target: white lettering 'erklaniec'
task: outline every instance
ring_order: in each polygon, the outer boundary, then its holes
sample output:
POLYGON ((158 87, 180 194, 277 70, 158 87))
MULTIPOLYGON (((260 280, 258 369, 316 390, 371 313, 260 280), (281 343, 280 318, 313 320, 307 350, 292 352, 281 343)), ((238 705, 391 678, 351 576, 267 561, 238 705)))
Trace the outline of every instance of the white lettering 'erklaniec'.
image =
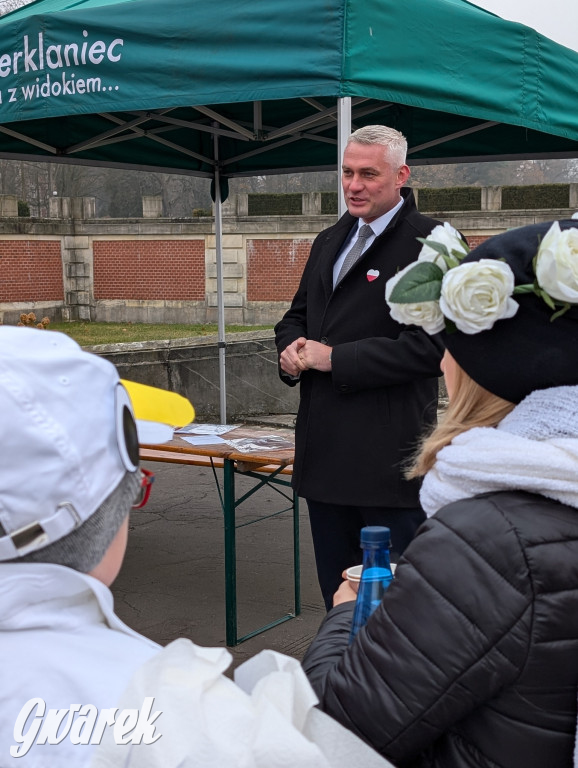
MULTIPOLYGON (((0 54, 0 77, 4 78, 19 72, 30 72, 43 71, 46 67, 53 70, 80 66, 89 64, 96 65, 100 64, 104 61, 117 62, 121 59, 124 42, 123 38, 117 38, 108 43, 101 40, 89 41, 88 39, 81 43, 73 42, 54 44, 49 44, 45 41, 43 32, 39 32, 36 40, 29 39, 29 35, 24 35, 22 48, 13 52, 0 54)), ((88 38, 89 34, 88 30, 83 30, 83 37, 88 38)))
POLYGON ((28 700, 22 708, 16 720, 13 733, 16 744, 10 747, 10 755, 15 758, 25 756, 34 744, 43 745, 57 745, 67 738, 75 745, 98 745, 101 741, 106 727, 112 727, 115 744, 152 744, 163 736, 159 733, 155 733, 154 723, 163 712, 158 711, 151 715, 155 697, 145 697, 141 709, 124 709, 119 712, 118 708, 103 709, 99 712, 94 705, 73 704, 67 709, 46 709, 46 702, 40 697, 28 700))

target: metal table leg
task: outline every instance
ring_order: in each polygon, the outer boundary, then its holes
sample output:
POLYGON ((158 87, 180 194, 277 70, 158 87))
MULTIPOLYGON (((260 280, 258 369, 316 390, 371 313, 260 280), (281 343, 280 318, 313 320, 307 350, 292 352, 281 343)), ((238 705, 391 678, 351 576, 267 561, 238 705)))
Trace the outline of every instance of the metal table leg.
MULTIPOLYGON (((300 586, 299 508, 297 495, 291 490, 291 497, 275 486, 290 487, 290 482, 279 477, 280 467, 278 471, 266 476, 257 472, 244 472, 244 476, 249 476, 258 481, 256 485, 237 500, 235 494, 235 464, 233 460, 225 459, 223 470, 223 494, 219 491, 224 516, 225 582, 226 638, 227 646, 234 646, 262 632, 294 617, 301 612, 300 586), (255 630, 241 637, 238 636, 236 565, 236 528, 252 524, 287 511, 292 509, 293 517, 293 560, 294 582, 294 611, 255 630), (236 508, 248 498, 265 485, 274 489, 286 499, 291 500, 291 507, 279 511, 238 526, 236 524, 236 508)), ((213 471, 218 484, 214 466, 213 471)))
POLYGON ((235 469, 233 461, 225 459, 223 470, 223 496, 222 501, 224 516, 224 545, 225 575, 225 602, 226 624, 226 645, 231 646, 238 644, 237 624, 236 560, 235 483, 235 469))
POLYGON ((293 503, 292 507, 293 515, 293 558, 294 580, 294 599, 295 615, 299 615, 301 611, 300 578, 300 542, 299 519, 299 500, 297 494, 293 492, 293 503))

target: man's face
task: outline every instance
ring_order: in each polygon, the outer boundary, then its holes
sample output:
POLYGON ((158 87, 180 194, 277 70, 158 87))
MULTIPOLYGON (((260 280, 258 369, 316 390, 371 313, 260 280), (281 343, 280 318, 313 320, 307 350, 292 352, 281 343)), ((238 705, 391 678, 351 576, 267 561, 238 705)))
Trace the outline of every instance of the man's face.
POLYGON ((344 152, 342 171, 342 185, 346 204, 350 214, 369 223, 389 211, 399 202, 400 196, 399 189, 405 184, 410 174, 408 166, 395 167, 386 161, 387 151, 382 145, 367 145, 350 142, 344 152))

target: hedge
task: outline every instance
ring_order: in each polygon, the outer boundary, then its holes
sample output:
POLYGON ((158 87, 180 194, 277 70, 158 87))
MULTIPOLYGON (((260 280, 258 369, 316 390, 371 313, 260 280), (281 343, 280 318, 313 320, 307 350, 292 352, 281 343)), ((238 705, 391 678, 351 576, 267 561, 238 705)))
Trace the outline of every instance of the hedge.
POLYGON ((30 217, 30 207, 27 202, 22 200, 18 200, 18 217, 30 217))
POLYGON ((540 185, 514 186, 502 186, 502 210, 509 210, 569 208, 569 184, 542 184, 540 185))
POLYGON ((337 192, 321 192, 321 215, 330 215, 338 213, 338 196, 337 192))
MULTIPOLYGON (((569 208, 569 184, 542 184, 521 186, 502 186, 502 210, 525 210, 569 208)), ((417 188, 419 209, 426 212, 480 211, 482 187, 465 187, 437 188, 417 188)), ((302 193, 286 193, 284 194, 248 194, 248 216, 302 215, 302 193)), ((321 192, 321 215, 333 215, 338 213, 338 192, 321 192)))
POLYGON ((248 216, 254 216, 281 215, 302 215, 302 193, 289 193, 287 194, 248 194, 248 216))
POLYGON ((426 211, 431 212, 440 211, 472 211, 481 209, 481 187, 459 187, 457 188, 419 188, 418 193, 418 203, 420 211, 426 211))

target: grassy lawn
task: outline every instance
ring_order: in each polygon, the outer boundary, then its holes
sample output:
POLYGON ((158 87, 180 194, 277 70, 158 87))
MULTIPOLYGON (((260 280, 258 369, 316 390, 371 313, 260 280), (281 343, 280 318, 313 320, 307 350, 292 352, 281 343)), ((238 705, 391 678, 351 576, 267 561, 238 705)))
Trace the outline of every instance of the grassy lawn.
MULTIPOLYGON (((191 325, 187 324, 155 324, 133 323, 109 323, 75 321, 71 322, 51 322, 47 329, 64 332, 82 346, 123 342, 151 341, 209 335, 216 333, 218 329, 216 324, 191 325)), ((226 326, 226 333, 246 332, 273 328, 271 326, 233 326, 226 326)))

